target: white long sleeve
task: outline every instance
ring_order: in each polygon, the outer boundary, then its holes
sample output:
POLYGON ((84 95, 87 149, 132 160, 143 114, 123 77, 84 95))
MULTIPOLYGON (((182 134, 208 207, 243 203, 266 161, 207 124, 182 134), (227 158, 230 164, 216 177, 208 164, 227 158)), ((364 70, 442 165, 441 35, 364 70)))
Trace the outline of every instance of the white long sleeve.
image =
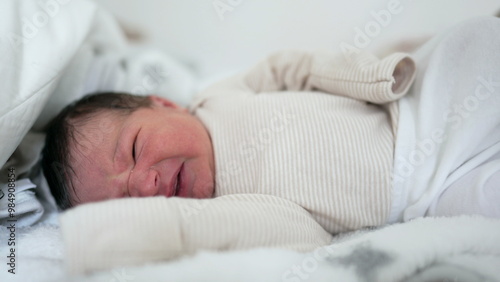
POLYGON ((399 53, 380 60, 368 54, 363 54, 349 62, 340 57, 291 51, 273 55, 246 73, 225 80, 200 93, 191 106, 191 110, 205 125, 212 139, 216 168, 216 196, 235 194, 268 194, 290 200, 308 210, 324 229, 333 234, 370 226, 378 226, 386 223, 392 202, 392 176, 395 136, 397 128, 398 100, 410 86, 414 76, 415 66, 408 55, 399 53))
POLYGON ((381 60, 369 53, 362 53, 348 61, 342 56, 325 53, 311 53, 300 51, 282 51, 270 56, 259 63, 248 72, 230 78, 215 84, 197 96, 191 106, 192 109, 209 97, 244 92, 260 93, 282 91, 318 91, 351 98, 361 101, 365 101, 377 104, 383 104, 396 101, 406 94, 414 79, 416 70, 415 64, 409 55, 405 53, 394 53, 381 60))
POLYGON ((267 195, 229 195, 223 197, 202 200, 196 199, 153 197, 155 198, 129 198, 83 205, 67 211, 60 218, 66 253, 67 265, 71 273, 76 274, 120 266, 141 264, 153 261, 167 260, 190 254, 200 250, 233 250, 260 247, 272 247, 289 249, 299 251, 310 251, 331 241, 332 236, 320 227, 303 208, 287 200, 267 195))

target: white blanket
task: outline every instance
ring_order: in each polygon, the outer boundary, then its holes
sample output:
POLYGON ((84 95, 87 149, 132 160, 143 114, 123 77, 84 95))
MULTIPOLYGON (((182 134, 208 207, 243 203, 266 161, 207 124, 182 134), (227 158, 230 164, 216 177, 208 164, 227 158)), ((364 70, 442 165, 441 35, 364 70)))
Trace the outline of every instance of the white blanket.
POLYGON ((399 102, 400 113, 395 153, 394 172, 393 201, 390 222, 404 221, 421 216, 476 214, 500 218, 500 190, 498 186, 500 175, 500 18, 484 17, 466 21, 433 38, 412 55, 418 67, 417 75, 412 88, 399 102))
MULTIPOLYGON (((84 282, 105 281, 232 281, 281 281, 285 282, 302 281, 382 281, 500 281, 500 241, 500 220, 477 217, 462 216, 451 218, 423 218, 374 230, 365 230, 338 236, 331 245, 306 254, 276 249, 257 249, 246 251, 220 253, 214 252, 201 252, 194 256, 174 261, 128 268, 116 268, 86 276, 71 277, 64 271, 63 254, 60 235, 56 227, 43 225, 18 230, 19 251, 18 256, 19 268, 15 276, 6 272, 6 265, 2 264, 0 268, 0 281, 80 281, 84 282)), ((1 227, 0 240, 4 242, 9 234, 1 227)), ((7 254, 8 247, 3 243, 0 248, 0 254, 7 254)))

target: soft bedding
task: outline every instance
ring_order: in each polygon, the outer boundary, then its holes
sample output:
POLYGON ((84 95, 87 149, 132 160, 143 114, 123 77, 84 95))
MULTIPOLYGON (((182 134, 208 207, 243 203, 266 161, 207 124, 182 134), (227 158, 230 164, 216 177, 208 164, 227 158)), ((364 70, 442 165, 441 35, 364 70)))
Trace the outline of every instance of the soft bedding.
MULTIPOLYGON (((236 205, 230 205, 207 217, 197 217, 197 212, 210 209, 209 205, 192 202, 186 204, 179 200, 155 199, 159 208, 166 202, 178 202, 158 209, 182 211, 191 216, 174 219, 174 214, 140 214, 152 205, 144 198, 134 211, 122 206, 125 212, 137 211, 135 219, 130 217, 114 222, 123 229, 112 229, 109 217, 101 218, 92 215, 99 211, 93 204, 63 215, 62 234, 53 201, 39 172, 22 165, 36 163, 39 150, 34 150, 20 163, 11 157, 7 166, 15 166, 20 171, 16 199, 26 199, 26 212, 17 214, 19 220, 15 230, 16 242, 16 274, 11 274, 5 257, 12 252, 7 244, 0 244, 0 255, 5 258, 0 268, 0 281, 307 281, 500 281, 500 242, 500 221, 481 217, 426 218, 373 230, 365 230, 341 235, 333 238, 316 225, 300 207, 277 199, 270 205, 263 204, 258 212, 275 206, 290 218, 287 229, 276 229, 283 222, 274 222, 272 216, 261 220, 250 213, 238 214, 236 205), (221 230, 227 237, 220 237, 218 243, 210 245, 204 240, 210 233, 210 222, 221 219, 234 230, 221 230), (276 245, 266 237, 272 229, 275 238, 289 243, 276 245), (140 236, 123 236, 134 231, 141 231, 140 236), (178 231, 177 242, 169 236, 178 231), (146 224, 149 219, 156 220, 156 224, 146 224), (246 222, 240 215, 251 216, 246 222), (273 248, 248 249, 257 246, 273 248), (150 249, 163 251, 149 253, 150 249)), ((85 92, 103 90, 153 91, 157 89, 173 89, 188 94, 193 82, 189 73, 174 62, 155 53, 145 56, 128 50, 115 22, 92 2, 83 0, 63 1, 47 1, 57 6, 57 14, 31 37, 23 33, 23 14, 29 17, 41 11, 40 5, 28 0, 2 0, 0 12, 0 52, 1 73, 4 80, 4 91, 0 92, 0 129, 8 134, 0 134, 0 162, 3 166, 12 154, 21 143, 36 140, 46 122, 62 107, 85 92), (145 71, 174 75, 183 85, 153 85, 141 75, 145 71), (123 59, 130 64, 130 74, 115 68, 123 59), (145 62, 162 61, 166 69, 154 64, 143 68, 145 62)), ((7 242, 12 233, 5 221, 0 228, 0 242, 7 242)), ((257 195, 243 200, 263 202, 257 195)), ((9 214, 3 210, 0 214, 4 219, 9 214)), ((1 209, 5 209, 3 197, 1 209)))
POLYGON ((119 268, 77 280, 81 281, 103 281, 116 277, 118 273, 148 281, 161 281, 165 277, 177 281, 281 281, 285 282, 300 281, 379 281, 383 282, 398 281, 500 281, 500 273, 497 268, 500 263, 500 245, 498 241, 500 234, 500 220, 478 217, 463 216, 451 218, 424 218, 375 230, 364 230, 339 236, 328 246, 303 254, 279 250, 262 249, 244 252, 237 252, 225 254, 204 253, 192 258, 169 264, 159 264, 133 268, 119 268), (197 272, 177 271, 189 266, 197 272), (267 267, 271 262, 273 267, 267 267))
MULTIPOLYGON (((459 282, 480 281, 500 281, 500 245, 497 240, 500 236, 500 220, 471 216, 446 218, 424 218, 371 230, 364 230, 339 235, 328 246, 304 253, 281 249, 261 248, 223 253, 212 250, 201 251, 195 255, 181 257, 176 260, 158 262, 126 267, 120 266, 85 275, 72 276, 65 271, 66 260, 61 242, 62 238, 56 227, 40 224, 19 229, 19 254, 21 263, 16 275, 7 275, 5 271, 0 272, 0 281, 83 281, 87 282, 108 281, 246 281, 280 281, 284 282, 307 281, 379 281, 383 282, 396 281, 455 281, 459 282)), ((2 230, 0 238, 3 242, 6 238, 5 227, 0 227, 2 230)), ((5 253, 7 246, 1 245, 0 252, 5 253)), ((147 238, 136 238, 131 245, 147 238)))

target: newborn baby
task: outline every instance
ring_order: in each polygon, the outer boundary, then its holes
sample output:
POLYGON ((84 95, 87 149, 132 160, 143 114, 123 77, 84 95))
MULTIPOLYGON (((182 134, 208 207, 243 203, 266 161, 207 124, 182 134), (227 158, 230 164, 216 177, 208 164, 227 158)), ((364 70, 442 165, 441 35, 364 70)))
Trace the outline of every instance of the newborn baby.
POLYGON ((177 196, 181 197, 204 198, 239 193, 271 194, 291 200, 310 211, 318 222, 331 232, 383 224, 389 211, 397 109, 395 101, 405 94, 414 76, 414 63, 406 54, 396 53, 381 61, 369 54, 358 55, 353 61, 330 55, 290 51, 275 54, 247 73, 216 84, 197 96, 188 111, 166 99, 154 96, 144 97, 112 93, 88 96, 65 109, 52 123, 47 133, 47 144, 44 152, 45 174, 57 202, 63 209, 79 204, 123 197, 177 196), (60 164, 56 171, 53 164, 60 164))
MULTIPOLYGON (((47 132, 47 143, 43 153, 44 172, 58 205, 64 209, 80 204, 122 197, 148 197, 152 196, 206 198, 235 194, 266 194, 281 197, 302 206, 327 232, 334 233, 409 219, 426 215, 477 213, 497 216, 498 210, 494 202, 474 199, 463 201, 464 189, 497 196, 485 182, 478 181, 482 166, 498 159, 500 150, 495 147, 500 137, 497 120, 485 119, 483 134, 478 131, 476 144, 460 149, 459 139, 471 133, 464 128, 474 128, 473 119, 465 120, 459 131, 451 121, 437 118, 469 94, 451 87, 436 96, 437 83, 449 84, 446 79, 425 78, 425 74, 446 75, 439 67, 457 70, 454 59, 429 67, 419 78, 418 90, 405 97, 415 77, 415 64, 407 54, 395 53, 381 60, 367 53, 345 56, 290 51, 275 54, 248 72, 220 82, 196 96, 189 109, 185 109, 164 98, 154 96, 144 97, 112 93, 88 96, 66 108, 51 124, 47 132), (431 136, 434 149, 420 163, 414 162, 416 153, 431 136), (463 208, 457 208, 452 203, 460 203, 463 208), (412 164, 412 170, 403 170, 412 164), (468 160, 471 167, 463 166, 468 160), (490 152, 480 156, 477 152, 490 152), (434 134, 438 128, 442 134, 434 134)), ((435 46, 456 46, 452 36, 435 41, 417 56, 438 58, 446 55, 445 48, 435 46)), ((474 115, 490 115, 498 101, 498 93, 474 115)), ((465 75, 458 81, 476 86, 476 75, 465 75)))
POLYGON ((61 182, 51 174, 47 174, 51 187, 60 187, 53 191, 60 207, 66 208, 77 204, 124 197, 175 196, 197 198, 211 197, 214 191, 214 159, 212 145, 208 133, 201 122, 186 110, 168 100, 155 96, 146 97, 112 93, 88 96, 73 105, 68 106, 54 121, 48 139, 45 156, 71 168, 71 175, 64 175, 65 179, 61 182))

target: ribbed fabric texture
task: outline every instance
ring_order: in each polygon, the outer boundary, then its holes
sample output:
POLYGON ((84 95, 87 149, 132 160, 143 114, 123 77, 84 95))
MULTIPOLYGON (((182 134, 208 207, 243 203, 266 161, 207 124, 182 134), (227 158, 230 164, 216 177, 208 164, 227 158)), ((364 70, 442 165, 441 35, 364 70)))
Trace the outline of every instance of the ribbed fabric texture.
POLYGON ((196 199, 153 197, 155 198, 128 198, 83 205, 65 212, 60 218, 63 237, 65 245, 67 270, 71 273, 78 274, 120 266, 140 265, 149 262, 167 260, 190 254, 200 250, 234 250, 261 247, 272 247, 303 251, 310 251, 331 242, 332 236, 328 233, 301 207, 287 200, 267 195, 245 195, 241 194, 202 200, 196 199))
POLYGON ((415 67, 412 60, 405 54, 396 53, 380 61, 369 54, 361 54, 354 60, 346 62, 345 58, 291 51, 276 54, 259 64, 248 73, 229 79, 210 88, 200 95, 190 108, 207 127, 213 142, 216 166, 216 196, 241 193, 274 195, 295 202, 310 212, 318 223, 330 233, 336 233, 368 226, 379 226, 386 222, 391 205, 393 159, 397 118, 397 105, 395 101, 405 94, 414 78, 415 67))

